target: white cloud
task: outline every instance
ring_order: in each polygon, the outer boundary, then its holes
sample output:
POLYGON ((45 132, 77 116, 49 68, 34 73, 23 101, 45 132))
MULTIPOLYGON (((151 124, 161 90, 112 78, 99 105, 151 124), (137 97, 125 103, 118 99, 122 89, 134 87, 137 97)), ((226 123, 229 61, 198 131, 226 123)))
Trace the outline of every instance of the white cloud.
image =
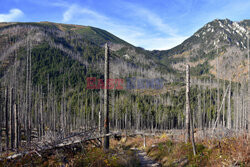
POLYGON ((0 14, 0 22, 7 22, 16 21, 16 20, 24 15, 22 11, 18 9, 12 9, 8 12, 10 13, 4 14, 0 14))
POLYGON ((126 8, 130 11, 127 13, 132 13, 133 15, 133 17, 138 17, 142 20, 144 20, 148 24, 154 27, 159 31, 168 35, 175 36, 177 32, 176 29, 173 28, 166 23, 164 21, 161 17, 147 9, 143 8, 127 2, 122 2, 129 8, 126 8))
POLYGON ((77 17, 79 14, 88 15, 94 17, 96 19, 100 20, 104 20, 108 19, 104 16, 92 10, 86 8, 82 8, 82 7, 75 4, 73 5, 71 5, 63 14, 63 22, 67 22, 73 19, 75 18, 73 17, 77 17))
POLYGON ((136 46, 139 46, 144 48, 150 50, 156 49, 161 50, 169 49, 179 44, 184 41, 187 37, 177 35, 175 30, 166 24, 160 17, 153 13, 145 9, 139 8, 132 9, 132 13, 136 14, 135 16, 154 27, 161 34, 154 37, 153 32, 150 32, 147 28, 139 26, 118 20, 114 18, 108 17, 96 11, 74 4, 69 6, 63 14, 63 19, 61 20, 65 23, 70 23, 84 25, 89 25, 100 28, 104 29, 126 41, 136 46))

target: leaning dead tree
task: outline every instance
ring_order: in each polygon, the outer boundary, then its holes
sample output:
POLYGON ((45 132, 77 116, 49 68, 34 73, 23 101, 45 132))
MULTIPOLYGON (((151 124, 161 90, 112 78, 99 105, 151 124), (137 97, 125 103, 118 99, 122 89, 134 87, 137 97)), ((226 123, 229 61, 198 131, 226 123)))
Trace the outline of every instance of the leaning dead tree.
MULTIPOLYGON (((107 42, 105 45, 105 73, 104 80, 105 78, 104 83, 105 81, 104 86, 104 115, 105 113, 104 120, 104 133, 105 135, 109 133, 109 91, 108 87, 109 77, 109 48, 107 42)), ((109 149, 109 136, 105 136, 104 139, 104 149, 107 150, 109 149)))
POLYGON ((190 92, 189 93, 190 87, 190 67, 188 64, 186 67, 186 143, 190 142, 191 139, 193 150, 193 154, 196 155, 196 150, 194 138, 194 134, 193 123, 192 114, 190 110, 189 94, 190 92))

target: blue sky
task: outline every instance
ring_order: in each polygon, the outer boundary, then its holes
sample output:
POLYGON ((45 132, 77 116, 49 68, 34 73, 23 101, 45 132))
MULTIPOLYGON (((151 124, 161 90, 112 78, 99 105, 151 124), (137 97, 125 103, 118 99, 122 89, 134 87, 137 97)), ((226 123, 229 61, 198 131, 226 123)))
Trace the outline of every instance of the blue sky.
POLYGON ((171 48, 181 43, 182 42, 194 33, 206 23, 215 19, 223 19, 227 18, 234 21, 240 21, 244 19, 250 19, 250 0, 163 0, 78 0, 0 0, 0 22, 20 21, 21 22, 31 22, 48 21, 92 26, 104 29, 134 45, 142 47, 149 50, 158 49, 162 50, 171 48))

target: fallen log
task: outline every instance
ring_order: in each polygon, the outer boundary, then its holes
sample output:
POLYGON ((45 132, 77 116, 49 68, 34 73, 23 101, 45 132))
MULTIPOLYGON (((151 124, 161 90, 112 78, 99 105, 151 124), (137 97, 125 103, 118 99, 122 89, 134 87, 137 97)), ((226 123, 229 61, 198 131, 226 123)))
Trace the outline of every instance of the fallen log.
POLYGON ((29 151, 25 151, 18 153, 12 155, 5 158, 0 159, 0 161, 4 160, 5 159, 9 160, 18 158, 22 157, 26 155, 35 153, 40 156, 41 156, 42 152, 45 152, 52 149, 57 149, 69 146, 73 146, 79 144, 90 141, 97 140, 100 142, 100 138, 103 138, 107 136, 111 136, 121 134, 119 133, 111 133, 103 135, 96 135, 96 133, 90 134, 89 135, 89 131, 85 132, 75 133, 74 134, 65 138, 61 139, 58 141, 46 142, 48 141, 42 141, 43 145, 38 145, 41 143, 34 143, 32 144, 36 147, 35 148, 29 151))

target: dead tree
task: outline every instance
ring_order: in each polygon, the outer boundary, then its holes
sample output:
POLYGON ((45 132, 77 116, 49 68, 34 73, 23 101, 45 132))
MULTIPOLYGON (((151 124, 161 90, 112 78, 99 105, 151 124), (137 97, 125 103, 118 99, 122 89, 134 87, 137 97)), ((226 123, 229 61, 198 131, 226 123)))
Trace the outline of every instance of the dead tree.
POLYGON ((238 89, 239 85, 238 87, 239 83, 237 81, 236 85, 237 83, 236 90, 236 124, 235 128, 237 132, 239 129, 239 96, 238 98, 239 94, 239 87, 238 89))
POLYGON ((14 104, 14 99, 13 101, 14 97, 14 90, 15 89, 11 88, 10 93, 10 106, 11 120, 10 119, 11 123, 11 149, 14 149, 15 147, 15 130, 16 128, 15 129, 16 123, 16 117, 15 119, 16 115, 16 110, 14 104))
POLYGON ((247 40, 248 52, 248 110, 247 108, 248 115, 248 119, 247 117, 248 121, 248 130, 250 133, 250 63, 249 48, 249 32, 248 30, 247 36, 248 36, 247 40))
POLYGON ((26 121, 26 132, 27 140, 30 145, 31 141, 31 44, 29 38, 27 40, 27 53, 26 70, 26 121))
POLYGON ((15 127, 15 135, 16 133, 15 138, 15 146, 18 150, 20 143, 19 144, 20 132, 20 127, 19 122, 20 124, 19 117, 19 98, 20 100, 19 95, 17 95, 17 99, 14 108, 15 106, 14 110, 15 108, 15 116, 16 114, 15 121, 16 119, 15 124, 16 124, 15 127))
MULTIPOLYGON (((225 103, 223 103, 223 109, 222 116, 223 114, 222 119, 222 126, 225 127, 225 103)), ((225 80, 224 78, 223 91, 223 95, 225 92, 225 88, 226 90, 225 84, 225 80)))
POLYGON ((112 95, 112 125, 113 129, 115 125, 115 89, 114 91, 115 87, 114 87, 112 95))
POLYGON ((6 146, 6 150, 10 149, 9 148, 9 117, 8 104, 9 102, 8 101, 9 97, 8 92, 8 86, 6 86, 5 95, 5 128, 6 132, 5 130, 6 137, 5 135, 6 146))
POLYGON ((219 70, 218 69, 219 67, 218 60, 219 62, 218 57, 219 57, 218 52, 218 47, 217 49, 217 57, 216 61, 217 59, 216 63, 216 67, 217 81, 217 110, 218 124, 220 124, 220 114, 219 110, 220 104, 220 93, 219 84, 220 86, 219 81, 219 70))
MULTIPOLYGON (((107 135, 109 132, 109 89, 108 85, 109 77, 109 48, 107 42, 105 45, 105 74, 104 78, 105 76, 104 87, 105 85, 104 90, 104 112, 105 116, 103 117, 105 117, 104 124, 104 134, 107 135)), ((104 150, 108 150, 109 148, 109 137, 110 136, 105 136, 104 141, 104 150)))
MULTIPOLYGON (((203 113, 201 117, 201 124, 203 125, 203 123, 202 118, 206 117, 205 116, 206 110, 206 92, 205 81, 204 79, 204 83, 203 94, 204 98, 203 99, 203 113)), ((202 130, 203 128, 203 127, 202 125, 202 130)), ((204 120, 205 120, 206 119, 204 119, 204 120)))
POLYGON ((193 154, 196 155, 196 150, 194 138, 194 134, 193 123, 192 114, 190 110, 189 93, 190 95, 190 67, 188 64, 186 67, 186 127, 187 125, 186 143, 189 141, 190 141, 190 137, 191 135, 191 139, 193 150, 193 154))
MULTIPOLYGON (((223 106, 223 104, 226 98, 227 92, 229 89, 230 85, 228 85, 228 86, 223 96, 223 97, 220 108, 219 107, 219 112, 220 112, 223 106)), ((214 134, 214 131, 216 127, 217 123, 219 119, 219 117, 217 117, 215 122, 214 125, 213 130, 212 130, 214 134)))
POLYGON ((93 94, 93 90, 92 92, 91 105, 91 125, 94 126, 95 124, 94 116, 95 108, 94 99, 93 94))
POLYGON ((230 78, 230 83, 228 95, 228 113, 227 113, 228 115, 227 118, 228 116, 227 120, 228 120, 227 124, 228 122, 227 127, 229 129, 231 129, 232 125, 231 116, 231 80, 230 78))
POLYGON ((189 69, 189 65, 187 65, 186 70, 186 136, 185 141, 186 143, 190 142, 190 113, 189 109, 190 111, 189 105, 190 107, 189 100, 189 90, 190 84, 189 86, 190 82, 189 80, 190 78, 189 69))
POLYGON ((211 81, 212 83, 211 79, 211 75, 210 74, 210 79, 209 92, 210 92, 209 95, 210 96, 209 99, 209 107, 210 105, 209 118, 208 127, 210 128, 211 127, 212 117, 212 108, 211 110, 212 102, 212 92, 211 88, 212 90, 211 86, 212 87, 211 83, 212 85, 211 81))
POLYGON ((201 92, 200 94, 201 90, 200 85, 200 80, 198 80, 198 127, 201 128, 202 128, 202 118, 201 103, 201 92))
POLYGON ((2 95, 2 91, 1 82, 0 84, 0 111, 1 109, 0 116, 0 152, 2 152, 2 136, 3 122, 3 116, 4 114, 3 112, 4 110, 2 102, 3 103, 2 101, 3 97, 2 95))
POLYGON ((42 137, 44 133, 44 129, 43 116, 43 109, 44 111, 43 106, 44 106, 43 101, 43 97, 42 86, 40 89, 40 95, 39 99, 40 103, 39 112, 39 139, 41 139, 41 137, 42 137))
POLYGON ((102 115, 102 107, 103 109, 102 100, 102 91, 101 88, 99 94, 100 92, 100 98, 99 103, 100 101, 100 106, 98 116, 98 122, 99 120, 98 124, 99 132, 101 135, 102 131, 101 125, 102 115))

